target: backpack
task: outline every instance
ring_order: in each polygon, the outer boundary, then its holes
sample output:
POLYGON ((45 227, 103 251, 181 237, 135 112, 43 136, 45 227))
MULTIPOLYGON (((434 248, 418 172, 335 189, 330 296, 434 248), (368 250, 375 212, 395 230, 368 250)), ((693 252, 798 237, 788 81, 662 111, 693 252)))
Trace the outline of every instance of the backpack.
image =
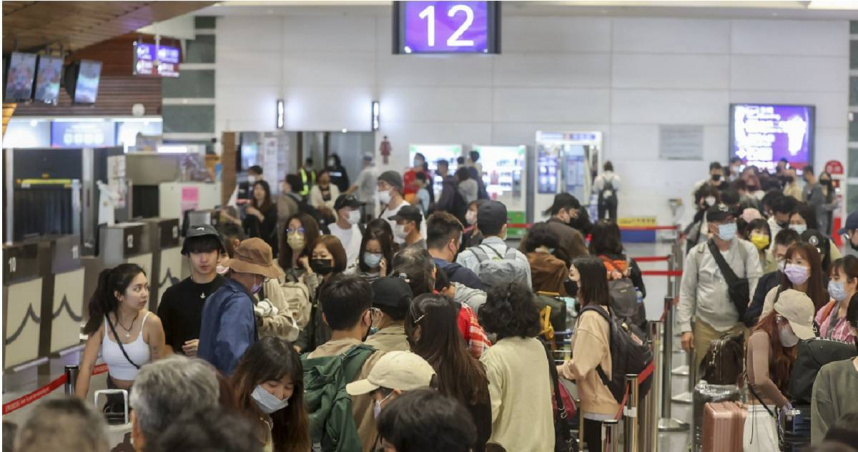
POLYGON ((566 331, 567 311, 567 307, 566 302, 558 298, 559 294, 544 292, 539 292, 533 298, 536 305, 540 312, 540 318, 547 316, 547 322, 543 321, 541 323, 546 324, 543 328, 542 335, 543 339, 555 349, 562 348, 565 335, 560 335, 554 334, 566 331))
POLYGON ((629 277, 629 273, 630 263, 628 259, 619 261, 613 260, 606 256, 599 256, 609 272, 615 270, 622 274, 621 278, 608 281, 609 294, 612 302, 611 306, 616 317, 630 324, 633 324, 639 327, 646 322, 645 312, 642 312, 641 305, 638 301, 637 290, 629 277))
POLYGON ((479 267, 476 273, 485 286, 491 287, 511 282, 516 282, 524 285, 530 287, 530 282, 528 276, 529 264, 516 258, 517 249, 508 247, 503 256, 490 246, 480 245, 475 247, 469 248, 479 261, 479 267), (486 249, 486 247, 495 255, 490 257, 486 249))
POLYGON ((821 367, 829 363, 842 360, 850 359, 856 356, 856 350, 853 344, 817 338, 800 341, 797 350, 797 357, 791 372, 789 386, 789 395, 796 404, 810 403, 812 398, 813 384, 821 367))
POLYGON ((315 450, 318 445, 325 451, 351 452, 362 450, 362 444, 353 418, 351 397, 346 391, 346 385, 356 379, 364 363, 376 350, 370 346, 361 344, 353 347, 341 355, 325 357, 309 358, 307 353, 301 356, 301 362, 304 370, 305 400, 309 414, 311 436, 315 450))
POLYGON ((617 205, 616 189, 615 191, 612 181, 603 177, 604 184, 602 189, 598 195, 598 200, 599 206, 608 207, 613 207, 617 205))
POLYGON ((589 305, 580 310, 579 319, 584 312, 595 311, 608 322, 610 329, 609 337, 610 341, 609 347, 612 360, 612 373, 610 379, 599 364, 596 369, 602 381, 608 388, 619 404, 624 404, 626 392, 626 374, 639 374, 639 397, 643 398, 648 392, 652 384, 652 361, 653 355, 651 350, 642 340, 642 334, 636 326, 623 322, 596 306, 589 305))
POLYGON ((453 194, 452 205, 450 208, 449 213, 455 216, 463 224, 467 225, 467 221, 466 216, 468 209, 468 204, 463 196, 457 189, 453 188, 453 194))

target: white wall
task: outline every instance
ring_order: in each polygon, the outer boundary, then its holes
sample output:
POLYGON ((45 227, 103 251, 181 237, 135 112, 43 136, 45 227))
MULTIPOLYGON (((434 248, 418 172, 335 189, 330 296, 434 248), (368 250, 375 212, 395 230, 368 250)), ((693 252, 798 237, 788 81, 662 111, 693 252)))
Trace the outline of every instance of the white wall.
POLYGON ((620 205, 620 216, 657 215, 660 223, 671 220, 666 198, 681 196, 688 202, 692 184, 706 175, 709 160, 726 161, 728 152, 728 107, 731 102, 807 103, 817 106, 816 165, 846 157, 849 21, 730 20, 726 19, 504 16, 502 26, 502 56, 439 56, 391 55, 391 16, 304 15, 300 16, 224 16, 217 23, 216 130, 267 130, 272 127, 276 98, 286 98, 286 130, 369 130, 371 100, 381 101, 381 130, 375 142, 388 135, 393 146, 392 170, 406 167, 408 143, 446 143, 510 145, 533 145, 536 131, 596 130, 604 132, 606 156, 625 180, 620 205), (705 126, 703 161, 658 161, 658 128, 660 124, 696 124, 705 126))

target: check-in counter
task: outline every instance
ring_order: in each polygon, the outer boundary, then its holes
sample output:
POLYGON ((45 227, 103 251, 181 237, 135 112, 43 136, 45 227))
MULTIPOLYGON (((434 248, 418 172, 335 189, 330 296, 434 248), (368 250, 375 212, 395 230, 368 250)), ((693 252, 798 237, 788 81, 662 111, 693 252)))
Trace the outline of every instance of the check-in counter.
POLYGON ((87 309, 84 289, 85 271, 81 263, 81 250, 80 237, 75 235, 44 238, 43 243, 48 252, 49 260, 45 266, 47 271, 43 277, 43 298, 41 315, 42 321, 40 356, 46 356, 80 344, 80 332, 84 314, 87 309))
POLYGON ((145 272, 151 282, 152 269, 153 265, 152 254, 149 248, 149 244, 144 238, 145 223, 136 223, 122 223, 102 226, 99 236, 100 240, 99 252, 104 268, 111 268, 124 263, 131 263, 139 265, 145 272))
POLYGON ((147 242, 152 256, 153 265, 152 272, 149 277, 150 285, 150 310, 156 313, 161 295, 166 289, 181 280, 182 259, 180 243, 179 219, 150 218, 142 220, 145 226, 143 236, 143 240, 147 242))
POLYGON ((28 242, 3 245, 3 334, 4 340, 3 369, 10 369, 39 358, 39 347, 42 304, 43 278, 41 274, 41 259, 45 258, 38 242, 28 242))

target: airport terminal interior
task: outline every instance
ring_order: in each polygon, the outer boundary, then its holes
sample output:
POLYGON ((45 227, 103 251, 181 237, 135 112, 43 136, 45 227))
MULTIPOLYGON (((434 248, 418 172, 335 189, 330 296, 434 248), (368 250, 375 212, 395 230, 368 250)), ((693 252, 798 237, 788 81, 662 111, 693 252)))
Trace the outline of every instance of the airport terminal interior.
POLYGON ((858 451, 858 1, 230 1, 2 1, 2 452, 253 451, 296 452, 858 451))

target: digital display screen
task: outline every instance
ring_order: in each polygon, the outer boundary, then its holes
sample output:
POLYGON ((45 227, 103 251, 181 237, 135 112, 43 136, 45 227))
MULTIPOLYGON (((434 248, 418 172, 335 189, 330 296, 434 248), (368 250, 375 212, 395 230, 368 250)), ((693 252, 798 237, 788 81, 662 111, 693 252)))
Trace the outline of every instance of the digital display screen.
POLYGON ((498 3, 485 1, 407 1, 395 3, 395 15, 397 22, 394 53, 414 54, 429 53, 499 53, 498 25, 498 3))
POLYGON ((164 46, 157 46, 154 44, 138 43, 134 42, 134 75, 156 76, 169 77, 179 77, 180 50, 176 47, 164 46))
POLYGON ((36 78, 34 100, 38 102, 51 103, 56 104, 59 95, 61 77, 62 75, 63 59, 44 56, 39 56, 36 78))
POLYGON ((51 124, 51 147, 58 148, 103 147, 109 147, 116 146, 116 123, 112 122, 99 121, 77 122, 53 121, 51 124))
POLYGON ((100 72, 102 67, 102 63, 98 61, 81 60, 74 93, 74 103, 92 104, 96 102, 100 78, 100 72))
POLYGON ((37 55, 14 52, 10 55, 7 73, 4 101, 24 101, 31 99, 33 85, 35 77, 37 55))
POLYGON ((730 157, 737 157, 743 160, 746 164, 772 170, 780 159, 786 159, 792 167, 800 168, 811 163, 813 156, 815 117, 815 106, 758 104, 732 104, 731 108, 730 145, 730 157))

